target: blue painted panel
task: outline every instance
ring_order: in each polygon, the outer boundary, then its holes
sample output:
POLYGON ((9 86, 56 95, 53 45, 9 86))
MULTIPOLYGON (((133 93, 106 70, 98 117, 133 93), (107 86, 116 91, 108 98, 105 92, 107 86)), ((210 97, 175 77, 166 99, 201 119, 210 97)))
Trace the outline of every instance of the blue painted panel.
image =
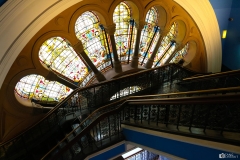
POLYGON ((228 31, 224 49, 223 52, 223 64, 227 66, 229 68, 233 70, 235 70, 240 69, 240 20, 240 1, 238 0, 234 0, 232 6, 233 4, 233 8, 231 9, 230 18, 231 16, 234 20, 230 22, 229 23, 228 27, 228 31))
POLYGON ((218 9, 225 8, 223 9, 227 8, 231 8, 232 6, 232 0, 210 0, 210 2, 213 8, 216 9, 218 9))
MULTIPOLYGON (((143 145, 161 151, 183 158, 190 160, 219 160, 219 154, 224 153, 229 153, 227 152, 215 149, 209 148, 191 144, 186 143, 173 140, 159 137, 155 136, 126 129, 122 129, 127 141, 129 141, 143 145)), ((238 155, 238 158, 240 158, 240 155, 238 155)))
POLYGON ((121 154, 125 152, 125 144, 123 144, 121 145, 116 147, 110 150, 96 156, 92 158, 89 159, 91 160, 106 160, 111 158, 117 155, 121 154))
POLYGON ((8 0, 0 0, 0 6, 1 6, 8 0))

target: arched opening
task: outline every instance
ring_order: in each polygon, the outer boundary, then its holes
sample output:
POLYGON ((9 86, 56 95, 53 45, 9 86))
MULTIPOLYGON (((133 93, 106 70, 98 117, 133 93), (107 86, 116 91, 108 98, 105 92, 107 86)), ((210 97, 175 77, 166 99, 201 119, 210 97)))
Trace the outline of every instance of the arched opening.
MULTIPOLYGON (((40 75, 32 74, 22 78, 16 85, 14 90, 16 94, 16 95, 22 99, 26 99, 30 100, 34 102, 38 102, 46 104, 53 104, 62 100, 68 96, 73 90, 66 86, 55 81, 49 81, 47 80, 43 77, 40 75)), ((16 99, 19 100, 19 98, 16 99)))

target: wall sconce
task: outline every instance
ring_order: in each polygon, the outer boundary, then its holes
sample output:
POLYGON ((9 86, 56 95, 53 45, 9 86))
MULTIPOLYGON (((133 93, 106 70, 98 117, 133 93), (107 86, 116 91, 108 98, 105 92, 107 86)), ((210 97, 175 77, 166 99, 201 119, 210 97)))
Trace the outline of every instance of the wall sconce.
POLYGON ((227 30, 223 30, 222 34, 222 38, 225 39, 227 34, 227 30))

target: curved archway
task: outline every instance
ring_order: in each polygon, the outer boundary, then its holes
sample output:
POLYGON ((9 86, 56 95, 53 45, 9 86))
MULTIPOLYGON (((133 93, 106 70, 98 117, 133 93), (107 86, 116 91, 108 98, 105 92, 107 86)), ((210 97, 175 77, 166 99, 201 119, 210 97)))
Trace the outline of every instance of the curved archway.
POLYGON ((89 73, 88 69, 84 63, 81 59, 75 52, 70 45, 66 39, 59 37, 54 37, 45 41, 42 45, 39 51, 39 59, 41 63, 52 69, 56 72, 75 82, 80 83, 84 80, 84 79, 89 73))
POLYGON ((34 100, 35 101, 39 101, 47 103, 53 102, 57 102, 63 99, 72 92, 72 89, 69 88, 55 81, 51 81, 45 80, 45 78, 39 75, 34 74, 30 74, 30 75, 24 77, 19 80, 15 87, 15 93, 20 97, 24 99, 34 100))

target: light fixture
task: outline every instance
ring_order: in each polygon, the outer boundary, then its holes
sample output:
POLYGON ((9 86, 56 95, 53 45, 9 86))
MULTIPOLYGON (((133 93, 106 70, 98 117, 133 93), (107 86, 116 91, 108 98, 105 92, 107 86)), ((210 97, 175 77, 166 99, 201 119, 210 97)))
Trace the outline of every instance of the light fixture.
POLYGON ((222 38, 225 39, 227 34, 227 30, 223 30, 222 34, 222 38))

